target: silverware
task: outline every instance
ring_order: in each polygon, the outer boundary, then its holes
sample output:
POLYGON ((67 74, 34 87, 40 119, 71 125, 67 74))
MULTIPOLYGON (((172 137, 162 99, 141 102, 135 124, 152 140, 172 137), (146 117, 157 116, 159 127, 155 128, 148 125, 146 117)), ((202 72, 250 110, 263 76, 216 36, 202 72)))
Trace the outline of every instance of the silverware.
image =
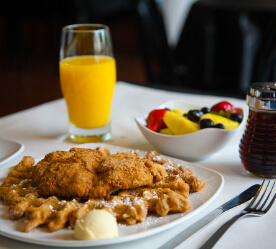
POLYGON ((268 189, 270 183, 270 179, 262 195, 258 201, 259 194, 261 193, 262 189, 264 186, 265 181, 264 179, 261 186, 253 199, 245 209, 239 214, 233 217, 218 229, 200 248, 201 249, 207 249, 212 248, 221 237, 227 230, 231 225, 239 219, 246 216, 255 216, 259 217, 265 215, 269 210, 272 206, 275 200, 276 196, 276 194, 271 198, 270 198, 274 187, 275 183, 275 180, 274 182, 269 193, 267 195, 266 193, 268 189), (267 204, 267 203, 269 199, 271 201, 267 204))
POLYGON ((257 184, 252 186, 240 194, 224 204, 214 210, 191 226, 186 229, 180 233, 160 247, 158 248, 160 249, 164 249, 175 248, 186 240, 191 237, 203 228, 220 215, 229 210, 246 202, 252 198, 257 192, 260 186, 261 185, 257 184))

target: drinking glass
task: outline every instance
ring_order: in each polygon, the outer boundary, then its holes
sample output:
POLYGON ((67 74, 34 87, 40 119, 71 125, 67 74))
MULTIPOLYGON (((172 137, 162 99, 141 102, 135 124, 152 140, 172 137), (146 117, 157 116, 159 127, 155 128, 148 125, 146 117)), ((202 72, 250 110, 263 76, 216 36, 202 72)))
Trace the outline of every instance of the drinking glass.
POLYGON ((116 81, 116 64, 113 55, 111 38, 109 29, 107 26, 99 24, 77 24, 64 27, 62 31, 60 54, 60 64, 59 62, 61 90, 66 102, 69 118, 69 135, 72 141, 83 143, 90 142, 101 142, 110 139, 111 135, 110 123, 111 121, 111 111, 114 89, 116 81))

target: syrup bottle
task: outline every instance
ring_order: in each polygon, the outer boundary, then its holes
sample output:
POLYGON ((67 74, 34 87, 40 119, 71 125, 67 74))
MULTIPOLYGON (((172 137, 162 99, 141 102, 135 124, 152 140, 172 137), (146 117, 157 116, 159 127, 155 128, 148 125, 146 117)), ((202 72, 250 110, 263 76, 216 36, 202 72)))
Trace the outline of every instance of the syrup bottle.
POLYGON ((253 83, 247 96, 247 103, 249 107, 249 114, 245 131, 241 139, 239 150, 241 160, 243 165, 246 170, 253 174, 261 177, 274 178, 276 177, 276 83, 268 82, 261 83, 253 83))

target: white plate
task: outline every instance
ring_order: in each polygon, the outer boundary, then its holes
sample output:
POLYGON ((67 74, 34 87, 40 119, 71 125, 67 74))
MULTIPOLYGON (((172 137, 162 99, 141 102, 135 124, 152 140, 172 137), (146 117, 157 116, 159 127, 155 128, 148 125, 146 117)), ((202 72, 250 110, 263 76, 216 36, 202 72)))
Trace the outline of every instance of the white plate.
POLYGON ((24 147, 23 145, 17 142, 12 141, 8 140, 7 140, 0 138, 0 166, 4 164, 9 160, 10 160, 18 155, 23 151, 24 147))
MULTIPOLYGON (((223 188, 224 180, 221 174, 215 171, 180 160, 164 156, 164 158, 170 159, 178 165, 182 164, 191 169, 194 174, 203 178, 206 182, 206 187, 200 192, 191 194, 188 199, 191 205, 191 208, 188 212, 179 214, 170 214, 164 217, 149 216, 143 223, 137 224, 131 226, 119 224, 119 237, 112 239, 89 241, 81 241, 73 240, 73 230, 66 229, 62 229, 53 233, 49 233, 46 228, 38 228, 28 234, 20 231, 21 220, 17 221, 13 221, 8 218, 8 206, 4 206, 2 202, 0 205, 0 234, 7 237, 18 240, 35 244, 53 246, 78 247, 95 246, 115 244, 138 239, 155 234, 170 228, 189 219, 197 214, 215 199, 223 188)), ((87 144, 79 147, 95 148, 102 145, 108 148, 112 153, 121 152, 128 152, 132 149, 102 144, 87 144)), ((2 182, 6 176, 8 171, 6 170, 0 173, 0 181, 2 182)), ((145 152, 141 151, 135 151, 141 156, 145 155, 145 152)))

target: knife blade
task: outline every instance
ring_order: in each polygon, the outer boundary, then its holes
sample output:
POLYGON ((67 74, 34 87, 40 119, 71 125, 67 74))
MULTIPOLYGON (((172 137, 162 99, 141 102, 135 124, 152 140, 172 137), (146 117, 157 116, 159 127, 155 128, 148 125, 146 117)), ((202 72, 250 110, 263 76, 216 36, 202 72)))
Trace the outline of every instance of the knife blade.
POLYGON ((246 202, 252 198, 256 193, 258 190, 260 186, 259 184, 255 184, 244 191, 240 194, 229 201, 220 206, 202 218, 194 224, 184 230, 160 247, 158 248, 160 249, 164 249, 175 248, 181 244, 185 241, 190 238, 197 233, 206 226, 212 221, 225 212, 246 202))

